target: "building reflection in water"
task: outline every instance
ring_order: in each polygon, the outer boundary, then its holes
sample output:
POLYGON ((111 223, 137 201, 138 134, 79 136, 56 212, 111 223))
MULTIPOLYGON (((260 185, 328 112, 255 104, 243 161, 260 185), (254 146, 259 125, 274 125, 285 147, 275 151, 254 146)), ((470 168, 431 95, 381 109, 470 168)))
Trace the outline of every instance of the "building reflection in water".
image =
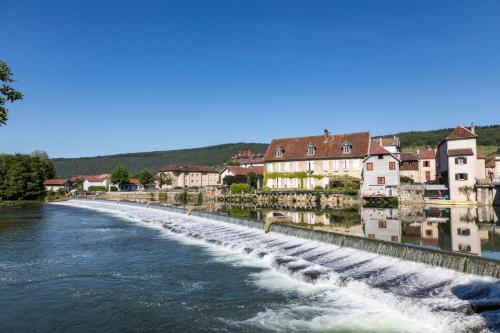
POLYGON ((500 228, 496 227, 498 216, 493 207, 469 208, 464 207, 442 208, 428 208, 402 207, 398 209, 382 208, 362 208, 362 220, 365 237, 388 241, 397 242, 451 251, 468 253, 476 255, 482 255, 482 249, 485 248, 490 251, 498 252, 500 245, 495 244, 495 236, 500 234, 500 228))

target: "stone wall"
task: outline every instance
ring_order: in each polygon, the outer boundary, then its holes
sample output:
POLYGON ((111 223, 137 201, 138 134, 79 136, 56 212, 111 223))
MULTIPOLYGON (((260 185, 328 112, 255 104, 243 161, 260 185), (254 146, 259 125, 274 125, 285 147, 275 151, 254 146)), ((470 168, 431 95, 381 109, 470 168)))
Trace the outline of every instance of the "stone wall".
POLYGON ((424 202, 425 189, 425 185, 408 185, 404 184, 406 185, 400 185, 399 190, 399 197, 398 195, 399 202, 404 203, 420 203, 424 202))

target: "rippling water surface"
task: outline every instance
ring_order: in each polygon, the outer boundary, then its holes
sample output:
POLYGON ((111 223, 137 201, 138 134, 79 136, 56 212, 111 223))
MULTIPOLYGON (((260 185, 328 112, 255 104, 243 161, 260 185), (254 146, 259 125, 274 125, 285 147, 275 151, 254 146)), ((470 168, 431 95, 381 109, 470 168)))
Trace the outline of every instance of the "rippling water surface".
POLYGON ((491 311, 470 315, 465 312, 471 302, 500 301, 500 286, 497 280, 469 276, 441 269, 320 243, 210 220, 176 214, 161 210, 111 203, 73 201, 63 204, 0 209, 0 332, 92 332, 155 331, 190 332, 196 331, 227 332, 294 332, 314 331, 337 332, 483 332, 500 330, 500 311, 491 311))

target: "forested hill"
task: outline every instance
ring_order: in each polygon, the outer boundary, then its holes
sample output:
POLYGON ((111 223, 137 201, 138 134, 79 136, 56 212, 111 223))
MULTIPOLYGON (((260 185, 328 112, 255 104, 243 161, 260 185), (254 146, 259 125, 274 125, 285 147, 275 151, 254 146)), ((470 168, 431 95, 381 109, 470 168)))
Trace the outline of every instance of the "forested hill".
POLYGON ((54 164, 58 177, 67 178, 73 175, 82 174, 92 174, 111 173, 117 164, 124 164, 132 174, 133 174, 145 169, 155 172, 167 164, 179 163, 209 165, 210 166, 222 166, 232 156, 239 150, 250 149, 256 153, 264 153, 268 145, 260 143, 233 143, 197 148, 166 151, 145 152, 113 155, 92 157, 72 158, 59 158, 53 159, 54 164))
MULTIPOLYGON (((448 129, 443 129, 424 131, 418 131, 404 132, 387 135, 384 136, 397 135, 400 139, 402 149, 403 147, 423 147, 430 146, 435 147, 448 135, 452 128, 446 128, 448 129)), ((495 146, 500 147, 500 125, 491 125, 489 126, 476 126, 476 134, 478 135, 477 144, 480 146, 495 146)))

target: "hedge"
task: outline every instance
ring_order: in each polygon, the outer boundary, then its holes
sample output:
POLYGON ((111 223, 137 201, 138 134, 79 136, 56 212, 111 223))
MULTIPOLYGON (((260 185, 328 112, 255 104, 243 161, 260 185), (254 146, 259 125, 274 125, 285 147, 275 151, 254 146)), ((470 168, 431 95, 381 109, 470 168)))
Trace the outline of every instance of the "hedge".
POLYGON ((251 187, 249 184, 245 183, 232 183, 230 187, 231 193, 235 193, 233 194, 240 193, 247 193, 251 191, 251 187))
POLYGON ((92 192, 99 192, 106 191, 106 187, 104 186, 91 186, 87 189, 92 192))

